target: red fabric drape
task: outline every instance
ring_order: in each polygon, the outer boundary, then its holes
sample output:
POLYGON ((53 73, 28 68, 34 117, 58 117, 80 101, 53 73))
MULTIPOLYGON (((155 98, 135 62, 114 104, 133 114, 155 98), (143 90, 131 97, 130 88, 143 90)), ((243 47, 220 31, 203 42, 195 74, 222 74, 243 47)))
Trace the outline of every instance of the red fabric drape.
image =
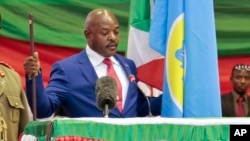
MULTIPOLYGON (((0 36, 0 60, 4 61, 13 67, 21 76, 23 83, 24 86, 25 84, 25 76, 23 68, 23 63, 25 58, 29 55, 30 55, 30 43, 28 42, 11 39, 0 36)), ((36 43, 35 46, 35 51, 38 51, 41 62, 42 70, 43 68, 44 80, 44 84, 47 85, 49 79, 49 75, 51 67, 54 62, 79 52, 82 50, 68 47, 61 47, 49 45, 40 44, 36 43)), ((232 67, 237 63, 241 63, 250 64, 250 56, 230 56, 226 57, 219 57, 218 63, 219 67, 220 88, 222 93, 228 92, 232 89, 231 83, 229 79, 231 72, 232 67)), ((250 89, 249 92, 250 94, 250 89)))
MULTIPOLYGON (((7 63, 11 66, 20 74, 23 84, 24 86, 25 84, 25 75, 23 65, 25 58, 30 55, 30 44, 29 42, 16 40, 3 37, 0 36, 0 60, 1 60, 7 63)), ((39 52, 39 57, 41 62, 41 66, 43 70, 44 85, 45 84, 46 86, 49 79, 49 75, 51 67, 54 62, 62 59, 69 56, 81 51, 81 49, 78 49, 66 47, 61 47, 49 45, 39 44, 35 43, 35 51, 39 52)))

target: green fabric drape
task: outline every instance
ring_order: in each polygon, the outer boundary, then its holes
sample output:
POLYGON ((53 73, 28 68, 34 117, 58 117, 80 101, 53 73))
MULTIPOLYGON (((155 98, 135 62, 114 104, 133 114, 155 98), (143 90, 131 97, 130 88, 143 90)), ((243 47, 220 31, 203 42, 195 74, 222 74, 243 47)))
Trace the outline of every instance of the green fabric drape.
MULTIPOLYGON (((87 138, 100 139, 107 141, 155 141, 159 140, 180 141, 213 141, 217 140, 224 141, 229 141, 229 125, 204 125, 182 124, 174 124, 166 123, 156 124, 152 123, 148 124, 123 124, 125 123, 117 124, 112 124, 92 121, 90 120, 65 120, 58 119, 54 120, 51 137, 55 138, 63 136, 78 136, 87 138)), ((46 121, 42 122, 34 121, 30 122, 26 128, 24 133, 28 135, 29 134, 38 137, 40 141, 43 140, 46 134, 46 130, 49 123, 46 121)))

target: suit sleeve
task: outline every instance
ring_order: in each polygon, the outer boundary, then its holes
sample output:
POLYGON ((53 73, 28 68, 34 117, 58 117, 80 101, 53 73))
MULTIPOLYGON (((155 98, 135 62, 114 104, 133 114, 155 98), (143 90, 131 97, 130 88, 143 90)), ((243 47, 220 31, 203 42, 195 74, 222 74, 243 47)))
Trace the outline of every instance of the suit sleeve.
MULTIPOLYGON (((50 80, 48 86, 44 88, 42 76, 42 70, 36 78, 36 96, 37 102, 36 100, 37 110, 37 117, 40 118, 45 118, 51 116, 55 111, 63 102, 68 92, 68 83, 66 74, 64 70, 60 65, 61 64, 57 63, 52 66, 52 70, 50 74, 50 80)), ((26 78, 26 82, 27 90, 26 90, 28 98, 29 104, 32 105, 32 82, 30 79, 26 78)))

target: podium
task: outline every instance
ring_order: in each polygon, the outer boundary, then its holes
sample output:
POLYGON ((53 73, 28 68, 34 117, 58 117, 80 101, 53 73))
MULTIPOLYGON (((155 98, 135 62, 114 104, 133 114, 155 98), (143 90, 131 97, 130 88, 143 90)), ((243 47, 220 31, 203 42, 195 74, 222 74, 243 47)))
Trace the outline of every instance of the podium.
POLYGON ((38 121, 31 121, 26 127, 24 133, 23 139, 29 141, 35 140, 42 141, 50 140, 53 141, 180 141, 187 140, 185 141, 208 140, 229 140, 230 136, 230 124, 243 124, 250 123, 250 118, 170 118, 152 117, 150 118, 56 118, 52 120, 38 121))

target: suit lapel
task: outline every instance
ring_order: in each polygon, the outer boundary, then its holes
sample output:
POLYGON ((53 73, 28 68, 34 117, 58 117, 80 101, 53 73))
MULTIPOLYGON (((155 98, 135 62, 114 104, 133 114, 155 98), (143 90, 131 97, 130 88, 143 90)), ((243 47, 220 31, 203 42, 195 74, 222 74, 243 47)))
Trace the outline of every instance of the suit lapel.
POLYGON ((79 67, 83 75, 90 84, 95 86, 96 85, 96 81, 98 78, 98 77, 91 63, 88 58, 85 50, 83 50, 79 55, 78 59, 79 65, 79 67))
MULTIPOLYGON (((128 89, 126 98, 125 103, 123 109, 123 115, 126 115, 126 112, 132 107, 130 106, 135 106, 131 104, 130 104, 129 100, 132 99, 133 95, 136 92, 132 92, 136 89, 132 88, 134 87, 136 83, 134 82, 132 82, 128 79, 128 89)), ((123 69, 127 77, 128 78, 130 77, 128 76, 132 74, 131 70, 129 66, 125 61, 124 58, 120 57, 119 55, 115 55, 115 57, 119 62, 123 69)))
POLYGON ((235 108, 234 104, 233 95, 231 92, 228 98, 228 102, 227 100, 228 104, 228 108, 231 116, 232 114, 235 118, 236 114, 235 108))
MULTIPOLYGON (((85 50, 83 50, 79 55, 78 59, 79 65, 79 67, 83 75, 90 84, 94 86, 96 85, 96 80, 97 82, 98 77, 89 59, 88 58, 85 50)), ((132 105, 127 101, 130 99, 131 99, 134 93, 133 90, 136 90, 132 87, 134 87, 136 83, 128 81, 128 88, 127 97, 125 101, 125 106, 123 109, 123 115, 126 115, 126 113, 130 108, 132 105)), ((128 76, 131 74, 132 74, 128 64, 127 64, 123 58, 117 55, 115 55, 115 57, 122 67, 127 77, 128 76)), ((110 110, 110 114, 112 114, 118 116, 120 115, 120 113, 118 109, 116 108, 110 110)))
MULTIPOLYGON (((98 78, 98 77, 93 66, 92 65, 87 55, 85 50, 83 50, 79 55, 78 59, 79 65, 79 67, 83 75, 89 83, 95 87, 96 86, 96 82, 98 78)), ((120 63, 125 71, 126 74, 126 76, 129 71, 127 64, 125 68, 125 64, 123 60, 122 62, 119 56, 118 58, 116 58, 120 63)), ((114 115, 118 117, 120 116, 120 113, 118 109, 116 108, 114 108, 110 110, 110 114, 114 115)))

